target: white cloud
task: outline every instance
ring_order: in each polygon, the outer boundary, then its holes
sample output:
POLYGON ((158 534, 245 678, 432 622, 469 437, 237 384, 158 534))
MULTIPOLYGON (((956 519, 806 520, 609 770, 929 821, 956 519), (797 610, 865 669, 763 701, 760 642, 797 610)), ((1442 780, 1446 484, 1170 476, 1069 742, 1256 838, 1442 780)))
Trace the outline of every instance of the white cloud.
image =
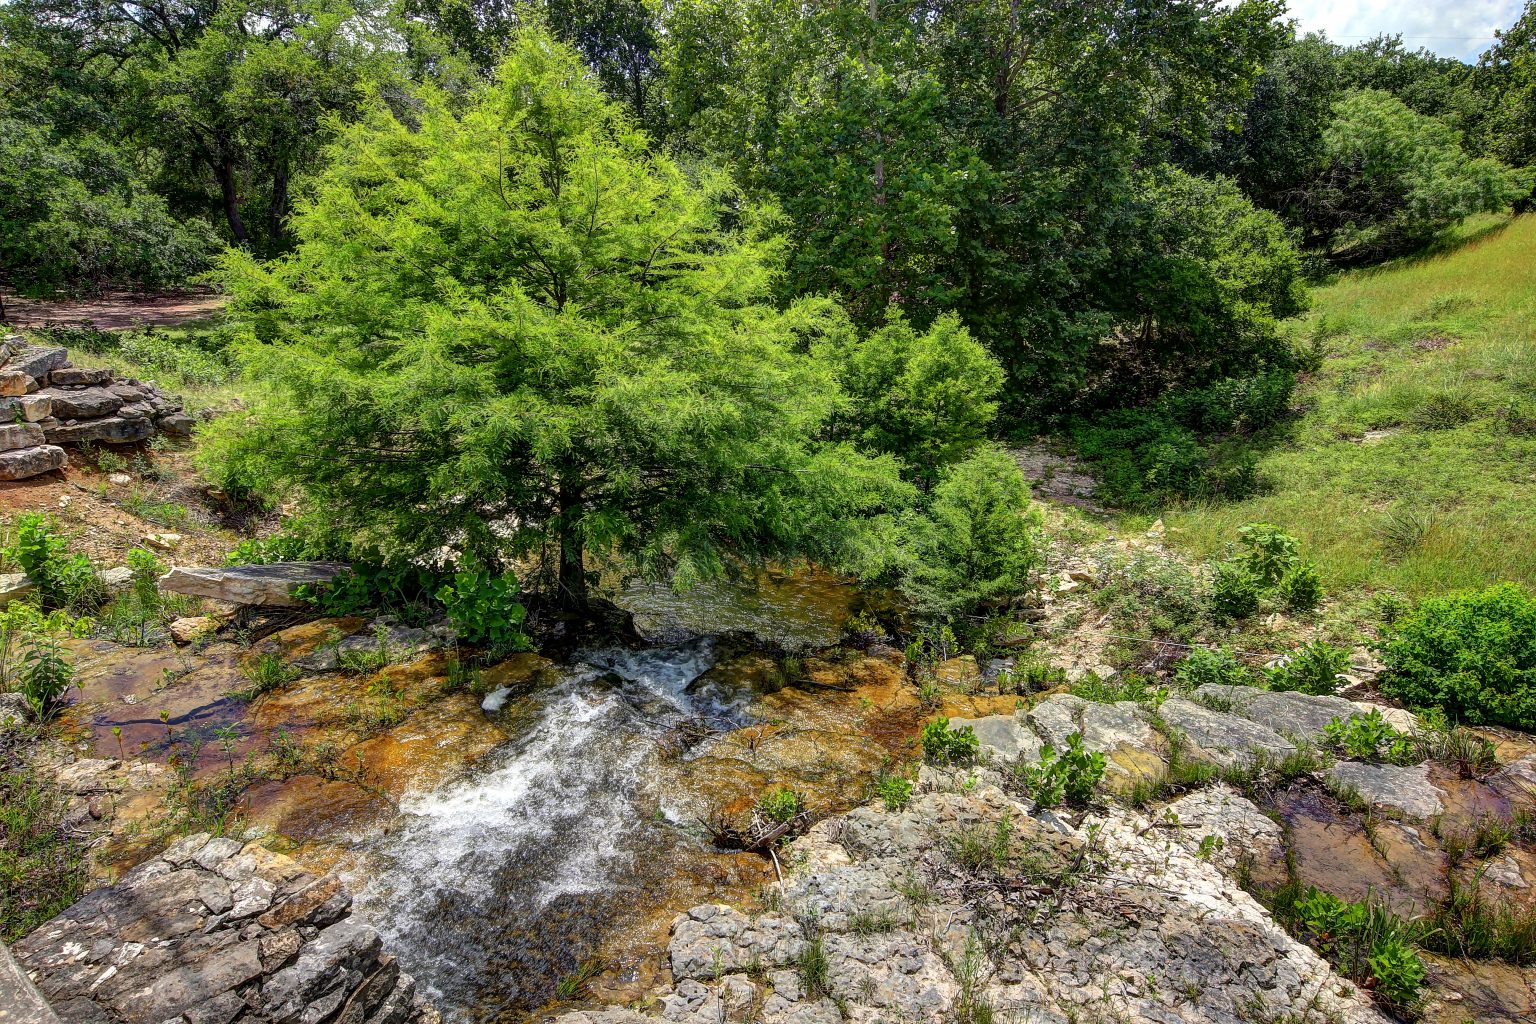
POLYGON ((1427 48, 1439 54, 1473 61, 1491 45, 1495 30, 1510 27, 1519 16, 1523 0, 1366 0, 1290 0, 1288 17, 1295 19, 1302 31, 1324 31, 1333 42, 1353 44, 1380 34, 1401 34, 1408 49, 1427 48))

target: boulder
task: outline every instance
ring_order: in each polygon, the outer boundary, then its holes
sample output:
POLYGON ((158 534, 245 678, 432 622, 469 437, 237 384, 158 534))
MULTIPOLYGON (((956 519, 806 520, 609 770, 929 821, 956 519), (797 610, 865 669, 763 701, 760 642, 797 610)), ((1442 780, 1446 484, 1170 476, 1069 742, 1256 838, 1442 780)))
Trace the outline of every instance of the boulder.
POLYGON ((100 387, 89 387, 77 390, 51 387, 39 392, 52 400, 52 415, 64 420, 75 419, 87 419, 111 415, 123 405, 123 400, 108 390, 100 387))
POLYGON ((183 437, 191 437, 195 420, 181 412, 173 412, 159 417, 156 424, 162 432, 172 436, 183 437))
POLYGON ((26 479, 54 470, 61 469, 68 465, 68 458, 63 449, 52 445, 41 444, 33 447, 0 452, 0 481, 10 481, 26 479))
POLYGON ((48 381, 54 387, 83 387, 95 385, 110 385, 113 380, 112 372, 108 369, 77 367, 52 369, 48 381))
POLYGON ((32 423, 13 423, 0 426, 0 451, 9 451, 34 447, 44 444, 46 439, 42 428, 32 423))
POLYGON ((955 731, 969 725, 977 737, 983 750, 993 759, 1009 762, 1038 759, 1041 748, 1041 740, 1014 715, 994 715, 976 719, 950 718, 948 727, 955 731))
POLYGON ((48 441, 55 444, 79 444, 89 441, 116 443, 128 443, 146 439, 154 433, 154 425, 148 419, 127 419, 115 416, 108 416, 103 418, 67 423, 44 430, 48 441))
POLYGON ((49 417, 52 412, 52 400, 48 396, 40 394, 18 396, 12 404, 21 420, 34 423, 49 417))
POLYGON ((1169 727, 1181 731, 1197 756, 1226 768, 1246 764, 1260 757, 1282 757, 1295 752, 1295 745, 1266 726, 1229 713, 1214 711, 1200 704, 1181 698, 1171 698, 1160 708, 1162 717, 1169 727))
POLYGON ((13 370, 0 370, 0 396, 22 396, 36 391, 38 387, 36 380, 24 372, 13 370))
POLYGON ((243 605, 294 607, 303 603, 291 595, 297 585, 328 582, 350 567, 340 563, 294 562, 230 567, 175 567, 159 580, 162 590, 243 605))
POLYGON ((6 362, 5 369, 24 373, 33 378, 41 380, 52 371, 68 363, 68 351, 62 347, 39 347, 28 348, 13 356, 6 362))

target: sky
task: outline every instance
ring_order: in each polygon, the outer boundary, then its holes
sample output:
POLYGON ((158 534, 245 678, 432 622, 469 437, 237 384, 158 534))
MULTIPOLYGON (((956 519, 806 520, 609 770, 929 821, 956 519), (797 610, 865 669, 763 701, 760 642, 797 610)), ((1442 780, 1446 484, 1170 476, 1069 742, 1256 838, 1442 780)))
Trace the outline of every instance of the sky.
POLYGON ((1297 21, 1302 31, 1324 31, 1331 40, 1345 45, 1356 43, 1383 33, 1401 33, 1407 49, 1427 48, 1441 55, 1474 62, 1491 44, 1494 30, 1512 26, 1523 6, 1522 0, 1289 0, 1287 16, 1297 21))

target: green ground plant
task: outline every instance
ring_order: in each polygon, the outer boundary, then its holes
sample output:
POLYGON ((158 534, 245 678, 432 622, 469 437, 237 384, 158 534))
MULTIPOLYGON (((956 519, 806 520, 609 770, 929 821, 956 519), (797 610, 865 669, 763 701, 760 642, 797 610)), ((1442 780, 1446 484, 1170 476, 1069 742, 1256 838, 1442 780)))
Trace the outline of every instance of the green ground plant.
POLYGON ((1044 746, 1039 760, 1033 764, 1020 764, 1016 774, 1024 789, 1039 807, 1054 807, 1063 804, 1076 808, 1088 807, 1108 765, 1102 751, 1089 751, 1084 748, 1081 732, 1068 735, 1065 749, 1058 751, 1051 743, 1044 746))
POLYGON ((1412 737, 1398 730, 1389 723, 1379 709, 1345 718, 1333 718, 1324 728, 1323 739, 1340 755, 1351 759, 1400 764, 1413 764, 1421 760, 1419 746, 1412 737))
POLYGON ((64 821, 68 808, 68 797, 24 762, 14 739, 0 736, 0 940, 11 944, 76 901, 86 890, 88 877, 86 844, 64 821))
POLYGON ((1206 685, 1225 686, 1251 686, 1256 680, 1252 670, 1240 660, 1232 650, 1225 647, 1215 648, 1195 647, 1180 662, 1175 670, 1174 679, 1182 689, 1192 691, 1206 685))
POLYGON ((920 737, 926 763, 941 766, 974 764, 980 753, 980 743, 971 726, 963 726, 957 729, 950 729, 948 717, 942 717, 925 724, 920 737))
POLYGON ((1265 670, 1265 675, 1269 688, 1276 690, 1293 691, 1314 695, 1330 695, 1336 693, 1340 686, 1339 676, 1349 667, 1349 651, 1317 639, 1291 653, 1283 662, 1265 670))
POLYGON ((1360 902, 1349 902, 1319 889, 1291 881, 1269 895, 1269 903, 1277 921, 1320 951, 1343 975, 1368 988, 1391 1007, 1407 1012, 1415 1006, 1428 972, 1416 948, 1424 933, 1418 925, 1395 914, 1380 898, 1372 897, 1360 902))

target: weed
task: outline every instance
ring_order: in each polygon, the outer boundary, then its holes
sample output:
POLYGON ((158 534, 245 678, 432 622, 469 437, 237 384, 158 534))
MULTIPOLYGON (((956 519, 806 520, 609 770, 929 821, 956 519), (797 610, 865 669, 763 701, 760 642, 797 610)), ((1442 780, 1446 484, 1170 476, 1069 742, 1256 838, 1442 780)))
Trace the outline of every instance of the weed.
POLYGON ((1416 948, 1422 934, 1419 926, 1396 915, 1380 898, 1370 898, 1355 904, 1292 880, 1268 895, 1275 919, 1319 950, 1344 976, 1370 989, 1390 1006, 1401 1009, 1413 1008, 1428 974, 1416 948))
POLYGON ((892 775, 882 773, 875 784, 875 795, 883 801, 886 810, 894 812, 903 809, 910 800, 913 792, 913 782, 899 775, 892 775))
POLYGON ((87 850, 82 838, 66 823, 68 796, 38 775, 5 740, 0 740, 0 940, 11 944, 76 901, 86 890, 88 881, 87 850))
POLYGON ((1087 807, 1106 769, 1105 755, 1100 751, 1086 751, 1081 733, 1073 733, 1067 739, 1067 749, 1059 752, 1050 744, 1044 745, 1039 762, 1032 765, 1019 765, 1016 775, 1038 807, 1052 807, 1065 803, 1074 807, 1087 807))
POLYGON ((882 908, 878 910, 855 912, 849 916, 848 923, 849 930, 856 934, 863 936, 888 933, 895 930, 900 922, 889 908, 882 908))
POLYGON ((805 799, 803 794, 788 788, 778 788, 765 792, 759 799, 756 806, 757 813, 766 820, 779 824, 788 823, 805 810, 805 799))
POLYGON ((830 963, 825 948, 825 941, 818 922, 813 919, 802 923, 805 939, 797 963, 797 967, 803 993, 807 999, 815 999, 827 995, 830 963))
POLYGON ((1349 666, 1349 652, 1321 640, 1306 644, 1266 672, 1270 687, 1275 690, 1296 691, 1313 695, 1331 695, 1339 690, 1339 677, 1349 666))
POLYGON ((239 700, 250 702, 267 693, 282 688, 299 677, 298 670, 285 664, 277 654, 265 651, 252 661, 247 661, 241 668, 241 673, 248 683, 246 687, 236 690, 228 691, 225 696, 239 700))
POLYGON ((572 972, 561 978, 556 984, 556 996, 561 1000, 567 1001, 576 999, 585 992, 590 981, 603 970, 602 960, 594 957, 581 961, 572 972))
POLYGON ((1259 609, 1260 581, 1244 563, 1234 560, 1216 562, 1211 569, 1211 585, 1210 602, 1212 610, 1217 616, 1227 619, 1243 619, 1255 613, 1259 609))
POLYGON ((1480 884, 1480 877, 1468 882, 1462 881, 1453 870, 1447 874, 1448 893, 1430 908, 1426 916, 1427 931, 1422 941, 1425 948, 1448 955, 1476 959, 1499 959, 1518 966, 1526 966, 1536 963, 1536 907, 1493 900, 1486 895, 1480 884))
POLYGON ((1388 723, 1378 708, 1367 713, 1352 715, 1347 718, 1334 717, 1324 728, 1324 738, 1336 751, 1349 758, 1376 762, 1383 761, 1396 764, 1414 764, 1420 761, 1418 745, 1411 738, 1388 723))
POLYGON ((381 670, 397 661, 400 655, 393 646, 389 629, 386 625, 380 623, 373 628, 374 645, 370 647, 365 646, 337 650, 337 666, 341 671, 357 675, 367 675, 381 670))
POLYGON ((925 761, 930 764, 942 766, 972 764, 977 760, 980 752, 980 743, 971 726, 963 726, 957 729, 950 729, 948 717, 941 717, 925 725, 922 731, 921 740, 925 761))
POLYGON ((191 517, 185 506, 179 503, 156 501, 135 487, 121 502, 123 509, 138 518, 171 529, 180 529, 186 526, 191 517))
POLYGON ((1175 679, 1183 689, 1192 691, 1203 686, 1239 686, 1250 685, 1254 682, 1253 672, 1228 648, 1211 649, 1196 647, 1179 664, 1175 672, 1175 679))
POLYGON ((1160 706, 1169 696, 1167 688, 1155 685, 1144 676, 1128 672, 1106 681, 1091 673, 1075 684, 1069 692, 1083 699, 1104 703, 1131 701, 1155 708, 1160 706))

